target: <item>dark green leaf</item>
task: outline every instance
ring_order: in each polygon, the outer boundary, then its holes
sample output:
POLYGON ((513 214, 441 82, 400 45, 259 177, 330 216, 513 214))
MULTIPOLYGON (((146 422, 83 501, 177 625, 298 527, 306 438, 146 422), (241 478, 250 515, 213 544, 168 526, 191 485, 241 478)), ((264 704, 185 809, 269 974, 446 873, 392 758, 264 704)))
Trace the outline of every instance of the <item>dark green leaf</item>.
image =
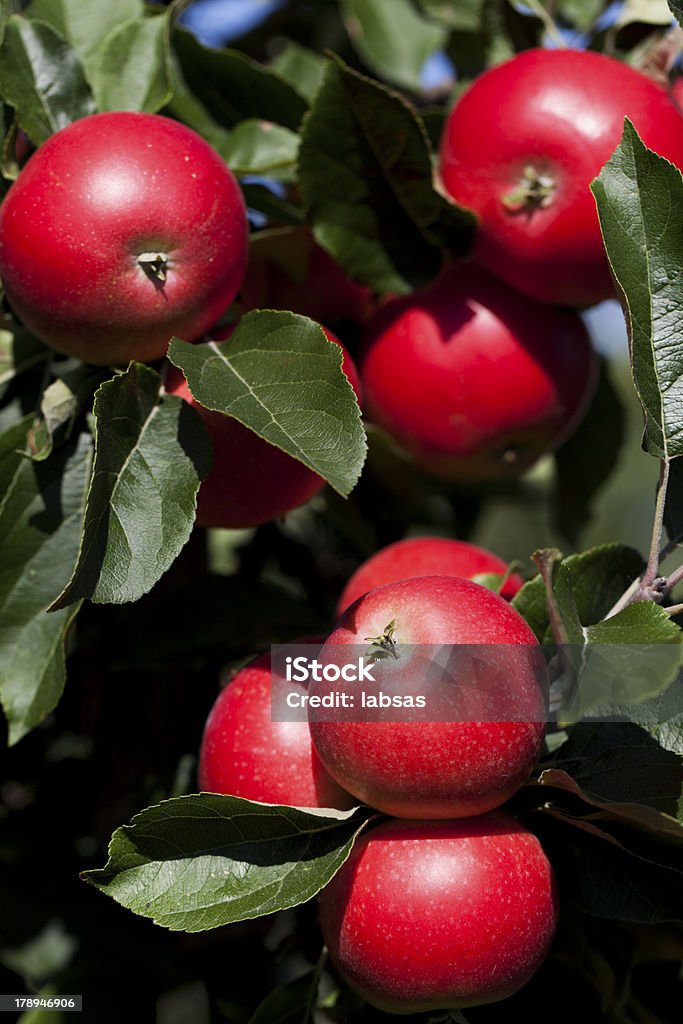
POLYGON ((80 552, 73 576, 52 607, 61 608, 83 597, 99 603, 135 601, 150 589, 166 571, 189 538, 195 515, 197 490, 210 465, 210 443, 200 415, 181 399, 168 395, 159 403, 160 377, 153 369, 133 362, 128 370, 102 385, 96 394, 94 408, 97 424, 95 462, 88 498, 80 552))
POLYGON ((170 14, 168 10, 165 14, 123 22, 107 35, 93 56, 88 66, 88 76, 100 111, 124 110, 156 113, 170 100, 172 93, 170 58, 170 14))
POLYGON ((318 893, 347 859, 355 839, 368 818, 362 812, 308 811, 283 806, 260 804, 232 796, 203 794, 175 798, 144 810, 113 835, 105 868, 86 872, 84 878, 125 907, 170 929, 196 932, 298 906, 318 893))
POLYGON ((260 1004, 250 1019, 248 1024, 307 1024, 312 1018, 316 1003, 320 977, 320 970, 313 970, 292 981, 273 989, 260 1004))
POLYGON ((683 539, 683 459, 678 458, 671 460, 669 468, 669 476, 664 514, 664 525, 670 541, 675 543, 683 539))
POLYGON ((675 820, 647 806, 634 803, 602 803, 583 792, 578 783, 563 771, 555 769, 543 772, 538 783, 524 787, 517 798, 537 801, 537 809, 529 813, 528 823, 539 834, 557 875, 563 902, 593 916, 614 920, 653 924, 680 920, 683 916, 683 874, 680 869, 680 854, 683 843, 683 829, 675 820))
POLYGON ((294 180, 299 144, 299 136, 288 129, 269 122, 253 119, 247 119, 234 128, 228 139, 221 149, 221 154, 235 174, 239 176, 258 174, 286 181, 294 180))
POLYGON ((73 425, 78 407, 76 392, 63 379, 57 379, 46 388, 41 401, 41 417, 29 433, 28 448, 32 458, 38 461, 42 461, 50 455, 53 449, 54 434, 62 427, 73 425))
POLYGON ((65 40, 46 24, 31 22, 19 15, 13 15, 9 19, 0 52, 0 92, 8 103, 16 110, 19 124, 34 144, 39 145, 55 132, 75 120, 94 112, 95 106, 78 56, 65 40))
POLYGON ((246 118, 257 118, 274 122, 296 132, 306 109, 306 102, 287 82, 238 51, 209 49, 202 46, 191 33, 181 29, 175 29, 172 41, 187 86, 216 122, 225 127, 231 128, 246 118))
POLYGON ((617 392, 609 378, 607 365, 603 362, 595 395, 587 413, 576 431, 555 454, 556 474, 554 498, 554 512, 558 527, 568 539, 575 541, 579 533, 590 522, 592 500, 608 479, 615 466, 624 434, 624 411, 617 392))
POLYGON ((89 79, 91 70, 95 69, 97 65, 95 54, 108 34, 124 22, 143 16, 144 8, 143 0, 118 0, 114 3, 109 0, 32 0, 25 14, 32 19, 43 21, 51 26, 69 42, 79 56, 89 79))
POLYGON ((553 764, 568 773, 587 795, 602 801, 615 802, 634 802, 646 804, 666 814, 683 818, 683 761, 679 755, 662 747, 648 731, 633 722, 581 722, 573 727, 567 741, 556 751, 553 764))
POLYGON ((572 695, 567 695, 558 716, 558 723, 563 726, 591 712, 603 716, 612 714, 615 705, 636 703, 661 694, 677 675, 681 654, 682 631, 669 617, 664 609, 650 601, 639 601, 604 621, 584 629, 586 645, 582 652, 578 686, 572 695))
POLYGON ((50 350, 41 342, 28 332, 21 329, 14 331, 0 329, 0 386, 8 382, 26 370, 42 362, 50 356, 50 350))
POLYGON ((419 0, 420 6, 429 14, 455 29, 474 31, 478 29, 481 21, 482 9, 485 5, 486 0, 419 0))
POLYGON ((204 407, 231 415, 265 439, 301 461, 325 479, 341 494, 349 494, 358 479, 366 456, 366 440, 353 390, 341 369, 342 354, 339 346, 327 341, 321 327, 307 318, 286 312, 256 311, 244 316, 227 342, 194 345, 173 338, 168 355, 170 360, 184 372, 194 396, 204 407))
POLYGON ((162 112, 184 123, 195 130, 222 154, 223 146, 228 142, 230 135, 229 131, 217 123, 206 108, 196 97, 185 81, 179 61, 172 49, 169 56, 169 66, 171 78, 171 88, 172 94, 166 107, 162 112))
POLYGON ((650 734, 664 750, 675 753, 679 758, 683 758, 683 679, 680 675, 662 694, 656 697, 628 707, 615 706, 615 714, 633 721, 650 734))
POLYGON ((574 597, 571 569, 564 564, 562 553, 556 549, 544 549, 534 553, 533 559, 539 569, 540 576, 544 584, 549 623, 552 627, 552 634, 557 643, 572 645, 581 645, 584 639, 582 627, 574 597))
POLYGON ((678 21, 679 25, 683 25, 683 3, 679 0, 668 0, 668 5, 671 11, 674 15, 678 21))
POLYGON ((292 41, 288 41, 286 45, 278 54, 271 64, 271 69, 283 80, 293 87, 306 101, 310 103, 321 84, 326 64, 325 59, 319 54, 292 41))
POLYGON ((368 67, 381 77, 398 86, 419 91, 421 70, 426 60, 433 52, 444 49, 448 36, 447 30, 437 23, 420 15, 410 0, 394 0, 388 5, 385 0, 341 0, 342 15, 352 43, 368 67))
POLYGON ((433 187, 431 153, 426 133, 414 110, 399 96, 338 62, 330 61, 324 80, 305 121, 299 159, 301 188, 316 238, 354 278, 380 291, 405 292, 433 277, 441 265, 441 246, 449 247, 454 255, 463 255, 470 246, 474 222, 470 214, 448 203, 433 187))
MULTIPOLYGON (((564 559, 563 566, 570 571, 572 590, 581 624, 585 626, 598 622, 605 616, 630 584, 644 569, 644 561, 634 549, 617 543, 592 548, 584 552, 572 555, 564 559)), ((550 639, 549 623, 544 582, 539 575, 525 584, 512 601, 513 605, 528 622, 540 641, 550 639)))
POLYGON ((683 348, 675 343, 683 311, 683 178, 676 167, 644 146, 632 124, 626 119, 621 143, 592 185, 610 264, 617 284, 629 331, 634 381, 645 415, 644 448, 653 456, 673 458, 683 453, 683 348))
POLYGON ((0 435, 0 618, 0 695, 9 726, 10 743, 15 743, 40 722, 56 705, 61 695, 65 679, 64 638, 78 609, 77 605, 49 615, 46 609, 59 593, 73 566, 78 551, 84 496, 90 469, 91 443, 89 436, 75 437, 43 462, 37 463, 17 453, 25 447, 30 417, 0 435))

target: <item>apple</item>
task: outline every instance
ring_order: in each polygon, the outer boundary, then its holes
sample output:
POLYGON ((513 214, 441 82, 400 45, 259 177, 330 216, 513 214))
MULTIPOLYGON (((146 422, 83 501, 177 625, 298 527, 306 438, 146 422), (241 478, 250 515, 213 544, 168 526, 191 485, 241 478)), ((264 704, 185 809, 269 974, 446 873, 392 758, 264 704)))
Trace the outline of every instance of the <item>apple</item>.
POLYGON ((519 475, 568 438, 583 416, 595 388, 597 360, 586 328, 578 312, 536 303, 472 264, 451 265, 430 286, 386 303, 366 325, 359 363, 368 417, 387 432, 426 472, 455 481, 495 480, 519 475))
POLYGON ((248 270, 241 290, 239 303, 243 312, 259 308, 286 310, 309 317, 317 322, 327 323, 345 320, 360 323, 367 319, 374 307, 370 289, 350 279, 333 257, 315 241, 308 227, 295 227, 268 231, 256 236, 251 243, 248 270))
POLYGON ((322 698, 341 689, 333 677, 339 668, 362 657, 370 666, 374 683, 354 684, 348 691, 355 698, 352 711, 308 709, 313 744, 328 773, 344 788, 369 805, 398 818, 454 818, 485 813, 506 801, 526 780, 541 750, 547 716, 547 677, 539 643, 522 617, 502 598, 482 585, 457 577, 433 576, 395 581, 365 593, 344 612, 320 653, 320 662, 329 667, 327 678, 310 681, 309 692, 322 698))
MULTIPOLYGON (((169 365, 165 380, 166 391, 182 398, 194 406, 204 419, 213 445, 213 466, 200 486, 197 499, 197 525, 209 528, 247 528, 270 521, 306 503, 326 485, 324 479, 289 454, 266 441, 233 417, 204 408, 194 399, 182 371, 169 365)), ((339 345, 343 352, 342 368, 360 400, 361 388, 358 372, 350 356, 336 336, 323 327, 328 340, 339 345)), ((233 325, 214 332, 215 341, 227 338, 234 329, 233 325)))
MULTIPOLYGON (((272 694, 279 687, 285 686, 284 678, 272 672, 270 654, 263 654, 238 672, 219 694, 207 719, 200 747, 198 774, 200 788, 204 791, 233 795, 261 802, 306 807, 330 807, 347 810, 357 802, 335 783, 324 769, 312 747, 308 723, 304 721, 273 721, 271 712, 272 694)), ((287 692, 306 693, 306 687, 301 683, 287 682, 287 692)), ((316 639, 299 641, 306 644, 320 642, 316 639)))
MULTIPOLYGON (((368 591, 384 584, 418 576, 458 576, 471 579, 484 573, 504 577, 509 567, 501 558, 481 547, 464 541, 435 537, 416 537, 401 540, 382 548, 360 566, 349 579, 340 596, 337 605, 338 617, 354 601, 368 591)), ((517 573, 511 573, 503 585, 500 595, 510 600, 518 591, 525 581, 517 573)))
POLYGON ((507 813, 496 813, 454 821, 385 821, 359 838, 348 859, 319 896, 321 930, 332 960, 351 987, 376 1008, 399 1014, 462 1008, 502 1000, 520 989, 541 965, 552 943, 558 916, 558 894, 552 868, 536 836, 507 813))
POLYGON ((76 121, 51 136, 31 157, 0 206, 0 275, 12 310, 32 332, 56 351, 100 365, 126 364, 131 360, 149 361, 163 357, 173 334, 191 341, 206 332, 235 297, 247 267, 247 219, 241 191, 231 171, 211 146, 192 130, 174 120, 159 115, 119 111, 95 114, 76 121))

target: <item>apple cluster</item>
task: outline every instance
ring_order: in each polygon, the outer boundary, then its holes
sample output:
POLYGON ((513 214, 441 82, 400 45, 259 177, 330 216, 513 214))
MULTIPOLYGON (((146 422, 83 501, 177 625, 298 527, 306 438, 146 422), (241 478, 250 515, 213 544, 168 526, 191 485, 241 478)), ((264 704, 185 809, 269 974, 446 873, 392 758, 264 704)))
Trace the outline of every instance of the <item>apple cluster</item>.
POLYGON ((397 718, 392 708, 370 720, 315 709, 335 706, 333 673, 319 672, 287 683, 287 692, 299 694, 309 709, 308 721, 274 721, 271 699, 284 686, 280 668, 265 654, 237 673, 221 691, 207 719, 199 756, 199 788, 265 802, 346 810, 362 802, 385 816, 358 839, 349 858, 319 896, 321 931, 332 960, 349 985, 374 1006, 396 1014, 462 1007, 503 999, 525 984, 548 954, 558 915, 558 896, 552 868, 536 836, 501 806, 522 787, 540 756, 548 707, 545 668, 534 633, 508 602, 523 583, 497 556, 466 542, 426 537, 402 540, 379 551, 352 575, 339 599, 337 623, 327 637, 308 638, 317 648, 316 664, 334 667, 349 663, 361 647, 377 652, 374 668, 401 694, 420 692, 425 683, 425 651, 447 647, 478 650, 477 660, 459 659, 438 677, 428 721, 397 718), (476 581, 497 579, 501 595, 476 581))

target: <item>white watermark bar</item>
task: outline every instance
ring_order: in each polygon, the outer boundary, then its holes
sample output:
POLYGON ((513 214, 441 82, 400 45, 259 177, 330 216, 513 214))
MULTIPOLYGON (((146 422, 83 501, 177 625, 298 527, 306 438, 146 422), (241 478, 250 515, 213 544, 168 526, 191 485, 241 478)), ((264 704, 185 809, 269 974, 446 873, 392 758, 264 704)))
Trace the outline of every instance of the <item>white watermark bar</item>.
POLYGON ((563 725, 585 718, 614 721, 632 721, 634 708, 646 705, 647 715, 657 717, 659 698, 666 692, 668 718, 672 699, 679 711, 683 711, 683 689, 679 675, 679 650, 675 644, 628 644, 548 645, 512 644, 378 645, 366 644, 284 644, 271 647, 271 712, 273 721, 329 721, 486 722, 545 721, 563 725))

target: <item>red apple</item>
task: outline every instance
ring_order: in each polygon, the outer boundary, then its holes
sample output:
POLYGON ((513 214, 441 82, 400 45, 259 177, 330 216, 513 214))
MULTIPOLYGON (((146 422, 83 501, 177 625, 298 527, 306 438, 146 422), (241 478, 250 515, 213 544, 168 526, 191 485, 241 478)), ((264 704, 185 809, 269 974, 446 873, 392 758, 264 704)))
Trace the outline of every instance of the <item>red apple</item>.
MULTIPOLYGON (((204 527, 227 528, 245 528, 268 522, 304 504, 325 486, 325 480, 301 462, 262 438, 231 416, 205 409, 193 398, 183 372, 170 365, 165 383, 167 392, 181 397, 195 407, 205 420, 213 446, 213 466, 199 488, 196 523, 204 527)), ((329 331, 323 328, 328 340, 339 345, 343 352, 342 368, 360 400, 360 381, 355 365, 339 340, 329 331)), ((217 340, 228 337, 233 327, 214 333, 217 340)))
POLYGON ((193 131, 174 120, 158 115, 117 111, 78 119, 49 138, 31 157, 0 206, 0 274, 12 309, 32 332, 60 352, 102 365, 161 359, 173 334, 191 340, 206 332, 235 297, 247 267, 247 221, 241 190, 228 167, 212 147, 193 131))
POLYGON ((482 585, 457 577, 432 576, 397 581, 368 592, 344 612, 321 652, 319 661, 330 667, 327 678, 309 683, 310 694, 323 698, 341 688, 332 676, 339 667, 362 657, 372 668, 373 683, 356 683, 347 691, 354 696, 353 711, 308 711, 314 747, 327 770, 343 788, 371 806, 393 816, 411 818, 451 818, 481 814, 505 802, 526 780, 541 750, 547 713, 547 680, 540 648, 530 627, 506 601, 482 585), (376 709, 381 694, 391 705, 376 709))
POLYGON ((259 236, 252 242, 247 273, 240 293, 240 306, 243 312, 259 308, 286 310, 309 317, 317 322, 324 323, 346 320, 360 323, 367 319, 374 307, 370 289, 351 280, 330 254, 316 243, 309 229, 296 227, 269 231, 267 237, 259 236))
POLYGON ((462 93, 446 121, 440 148, 439 170, 446 190, 457 202, 476 212, 479 221, 473 256, 513 287, 539 301, 583 308, 615 295, 590 184, 621 141, 625 117, 629 118, 646 145, 683 169, 683 120, 665 88, 628 64, 592 50, 529 49, 483 73, 462 93))
POLYGON ((320 895, 320 921, 324 939, 335 966, 355 991, 377 1008, 399 1014, 468 1007, 504 999, 522 987, 542 963, 551 945, 558 916, 557 888, 550 864, 536 836, 507 814, 498 812, 458 821, 386 821, 360 837, 344 865, 320 895))
POLYGON ((576 312, 533 302, 474 265, 452 265, 432 285, 383 305, 367 325, 360 365, 367 415, 401 445, 429 473, 461 481, 493 480, 521 474, 543 454, 558 447, 578 425, 593 392, 597 363, 586 327, 576 312))
MULTIPOLYGON (((272 693, 285 685, 284 678, 272 672, 270 654, 264 654, 239 671, 220 693, 207 719, 200 749, 198 774, 200 788, 205 791, 235 795, 260 802, 308 807, 331 807, 348 810, 356 802, 335 783, 324 769, 312 747, 308 723, 304 721, 273 721, 271 710, 272 693)), ((301 683, 287 682, 287 692, 306 693, 306 687, 301 683)), ((300 641, 307 644, 315 641, 300 641)))
MULTIPOLYGON (((463 541, 434 537, 421 537, 401 540, 383 548, 363 563, 349 579, 338 601, 336 615, 341 615, 344 610, 359 597, 368 591, 384 584, 418 576, 457 576, 470 579, 483 574, 502 576, 507 572, 508 566, 501 558, 482 548, 463 541)), ((500 595, 510 600, 523 585, 523 578, 516 573, 511 573, 503 587, 500 595)))

